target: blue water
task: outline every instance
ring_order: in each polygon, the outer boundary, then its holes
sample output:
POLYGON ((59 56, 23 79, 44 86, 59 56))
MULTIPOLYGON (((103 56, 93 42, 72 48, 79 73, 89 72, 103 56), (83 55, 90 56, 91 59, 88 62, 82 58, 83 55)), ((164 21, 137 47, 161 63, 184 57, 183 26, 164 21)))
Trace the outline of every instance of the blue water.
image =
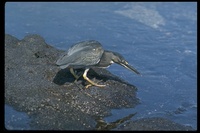
MULTIPOLYGON (((52 3, 38 2, 37 3, 31 2, 16 2, 7 2, 5 6, 5 32, 21 39, 28 34, 38 34, 44 37, 47 43, 59 49, 66 50, 72 44, 81 41, 91 39, 97 40, 103 44, 103 48, 121 53, 127 60, 132 65, 143 75, 139 76, 117 65, 113 65, 108 68, 109 71, 137 87, 138 91, 137 96, 141 99, 141 104, 132 109, 124 109, 112 110, 113 115, 104 119, 110 122, 132 113, 137 112, 133 119, 143 118, 157 116, 165 117, 181 124, 192 126, 195 130, 197 127, 197 3, 193 2, 158 2, 100 2, 96 3, 84 2, 66 2, 56 2, 52 3)), ((10 112, 11 108, 5 108, 5 115, 10 112)), ((8 124, 7 119, 4 124, 8 124)), ((14 128, 23 128, 20 126, 14 128)), ((28 129, 27 126, 23 127, 28 129)))

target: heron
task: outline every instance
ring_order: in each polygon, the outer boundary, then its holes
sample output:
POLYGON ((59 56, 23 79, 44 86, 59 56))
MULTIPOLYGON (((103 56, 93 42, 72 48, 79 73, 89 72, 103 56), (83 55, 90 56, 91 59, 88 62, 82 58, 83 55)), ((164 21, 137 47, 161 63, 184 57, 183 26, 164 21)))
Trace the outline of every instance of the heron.
POLYGON ((90 85, 87 85, 86 88, 87 88, 92 85, 94 86, 101 87, 105 87, 106 85, 99 84, 94 82, 90 79, 87 76, 87 74, 91 67, 92 68, 96 67, 99 68, 106 68, 110 66, 111 64, 115 63, 120 65, 134 72, 139 75, 140 74, 135 68, 130 65, 129 64, 122 55, 116 52, 113 52, 108 50, 104 50, 102 46, 98 41, 92 40, 86 40, 88 41, 83 41, 75 44, 70 47, 67 51, 63 53, 57 61, 56 64, 58 66, 62 69, 68 68, 73 76, 77 79, 76 80, 80 77, 74 71, 74 69, 78 69, 82 68, 85 69, 83 75, 82 75, 84 79, 90 83, 90 85))

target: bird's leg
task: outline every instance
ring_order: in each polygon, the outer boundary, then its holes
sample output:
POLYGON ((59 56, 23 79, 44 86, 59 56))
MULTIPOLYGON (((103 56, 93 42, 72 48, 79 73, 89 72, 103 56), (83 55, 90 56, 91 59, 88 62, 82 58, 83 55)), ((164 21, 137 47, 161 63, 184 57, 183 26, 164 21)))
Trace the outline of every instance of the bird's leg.
POLYGON ((87 77, 87 73, 89 70, 89 68, 85 70, 83 76, 83 78, 89 82, 90 84, 86 86, 87 89, 90 85, 91 87, 91 84, 95 86, 101 87, 105 87, 107 85, 100 85, 96 83, 95 83, 92 81, 87 77))
POLYGON ((70 68, 70 70, 71 74, 76 78, 75 82, 76 81, 81 77, 77 75, 76 75, 73 69, 74 68, 70 68))

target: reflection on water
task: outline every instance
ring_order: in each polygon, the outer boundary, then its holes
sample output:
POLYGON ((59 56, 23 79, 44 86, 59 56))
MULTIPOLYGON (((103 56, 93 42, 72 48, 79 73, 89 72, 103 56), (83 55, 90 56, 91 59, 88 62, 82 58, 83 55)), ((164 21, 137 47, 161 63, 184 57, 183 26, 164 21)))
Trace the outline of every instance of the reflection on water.
POLYGON ((130 120, 135 114, 136 116, 136 113, 132 114, 131 114, 123 118, 117 120, 113 122, 108 123, 106 122, 102 119, 96 119, 97 124, 96 125, 95 129, 98 130, 109 130, 114 129, 118 126, 126 121, 130 120))

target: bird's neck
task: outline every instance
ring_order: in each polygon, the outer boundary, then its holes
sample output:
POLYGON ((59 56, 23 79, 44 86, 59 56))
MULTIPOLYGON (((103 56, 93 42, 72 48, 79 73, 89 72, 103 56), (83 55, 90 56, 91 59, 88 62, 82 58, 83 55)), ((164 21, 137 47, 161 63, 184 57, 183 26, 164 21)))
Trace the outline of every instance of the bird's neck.
POLYGON ((111 58, 112 57, 110 52, 105 50, 98 64, 99 67, 108 67, 113 63, 114 63, 111 58))

